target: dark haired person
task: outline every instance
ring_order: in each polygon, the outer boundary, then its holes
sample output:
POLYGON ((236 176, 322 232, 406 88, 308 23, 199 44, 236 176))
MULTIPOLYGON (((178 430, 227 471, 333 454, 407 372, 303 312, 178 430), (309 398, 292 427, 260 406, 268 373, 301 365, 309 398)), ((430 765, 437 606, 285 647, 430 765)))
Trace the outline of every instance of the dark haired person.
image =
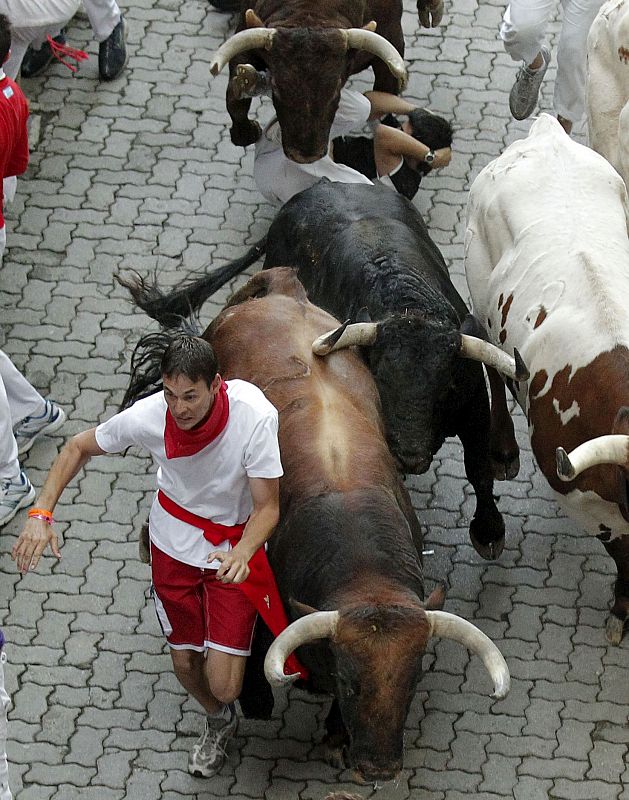
MULTIPOLYGON (((361 151, 360 141, 352 143, 349 134, 360 129, 368 122, 374 122, 389 114, 407 115, 417 111, 415 106, 402 98, 385 92, 371 91, 364 94, 342 88, 340 102, 330 132, 331 147, 328 155, 310 164, 294 163, 284 154, 279 123, 274 119, 265 127, 256 145, 254 165, 254 179, 258 188, 267 200, 276 204, 283 204, 297 193, 311 186, 323 177, 333 181, 348 183, 369 183, 380 181, 395 189, 395 179, 389 177, 402 169, 407 175, 400 182, 409 198, 415 194, 424 171, 445 166, 450 162, 452 133, 449 124, 443 119, 446 138, 434 140, 441 146, 435 148, 419 139, 420 127, 415 133, 411 124, 405 122, 398 130, 388 125, 377 124, 372 146, 373 152, 367 161, 373 161, 372 175, 368 174, 369 164, 365 163, 367 154, 361 151), (414 191, 408 185, 408 176, 412 170, 418 179, 413 181, 414 191)), ((244 76, 257 86, 252 94, 263 94, 266 90, 265 73, 257 73, 256 78, 244 76)), ((364 137, 362 147, 370 140, 364 137)), ((421 129, 428 130, 424 121, 421 129)))
MULTIPOLYGON (((205 728, 190 754, 188 765, 190 773, 210 778, 223 764, 225 744, 238 726, 233 703, 240 693, 256 617, 248 579, 269 569, 263 549, 279 518, 278 479, 282 473, 277 435, 278 413, 257 387, 241 380, 222 381, 211 345, 199 338, 182 334, 169 345, 160 364, 164 390, 138 401, 103 424, 76 435, 67 443, 53 465, 35 506, 11 554, 22 573, 35 568, 48 543, 57 559, 61 554, 52 523, 53 510, 64 488, 92 456, 120 453, 133 444, 149 452, 156 464, 158 489, 149 516, 153 590, 158 618, 168 642, 176 676, 184 688, 201 704, 207 714, 205 728)), ((262 597, 272 613, 281 613, 281 602, 265 588, 262 597)))

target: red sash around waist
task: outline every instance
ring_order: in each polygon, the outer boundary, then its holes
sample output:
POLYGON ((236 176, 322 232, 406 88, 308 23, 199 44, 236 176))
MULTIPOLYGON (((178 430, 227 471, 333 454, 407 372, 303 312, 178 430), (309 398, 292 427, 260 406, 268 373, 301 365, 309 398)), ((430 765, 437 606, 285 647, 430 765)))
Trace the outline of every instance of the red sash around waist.
MULTIPOLYGON (((250 574, 244 582, 237 584, 255 607, 273 635, 277 637, 289 624, 274 576, 264 547, 260 547, 249 561, 250 574)), ((221 525, 186 510, 170 498, 160 489, 158 493, 158 500, 163 509, 177 519, 202 530, 204 538, 216 546, 227 539, 233 547, 241 539, 246 523, 230 526, 221 525)), ((286 659, 285 674, 301 673, 301 678, 306 679, 308 675, 307 669, 301 665, 293 652, 286 659)))

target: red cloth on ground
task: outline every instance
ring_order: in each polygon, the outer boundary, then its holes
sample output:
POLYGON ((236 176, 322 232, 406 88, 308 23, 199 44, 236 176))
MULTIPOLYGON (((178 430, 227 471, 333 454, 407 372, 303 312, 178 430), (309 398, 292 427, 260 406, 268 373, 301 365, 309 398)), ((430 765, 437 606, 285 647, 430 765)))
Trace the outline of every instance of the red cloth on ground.
POLYGON ((166 411, 166 419, 164 437, 166 458, 170 459, 190 456, 199 452, 219 436, 226 426, 229 415, 229 401, 226 382, 222 381, 219 390, 214 399, 208 418, 201 424, 190 430, 183 430, 178 427, 169 410, 166 411))
MULTIPOLYGON (((249 562, 250 574, 246 580, 238 585, 248 597, 275 637, 279 635, 289 624, 271 567, 264 547, 260 547, 249 562)), ((157 494, 160 505, 170 514, 178 519, 202 530, 205 538, 215 546, 228 539, 232 547, 240 541, 246 523, 233 526, 220 525, 190 512, 180 506, 160 489, 157 494)), ((284 669, 286 674, 300 673, 303 680, 308 677, 307 669, 300 663, 293 652, 287 658, 284 669)))
MULTIPOLYGON (((6 76, 0 80, 0 179, 22 174, 27 168, 29 156, 27 127, 28 111, 28 104, 23 93, 14 81, 6 76)), ((5 225, 2 209, 4 200, 2 186, 0 181, 0 229, 5 225)))

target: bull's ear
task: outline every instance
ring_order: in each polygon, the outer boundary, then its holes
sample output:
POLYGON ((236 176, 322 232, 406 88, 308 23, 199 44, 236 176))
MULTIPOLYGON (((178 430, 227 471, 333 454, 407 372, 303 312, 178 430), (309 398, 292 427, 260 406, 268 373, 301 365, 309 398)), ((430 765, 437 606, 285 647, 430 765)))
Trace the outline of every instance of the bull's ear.
POLYGON ((425 602, 425 606, 426 610, 438 610, 442 609, 445 601, 447 588, 446 583, 442 581, 438 585, 431 593, 425 602))
POLYGON ((264 23, 258 16, 252 8, 246 10, 245 17, 246 28, 261 28, 266 27, 264 23))
POLYGON ((356 322, 361 323, 372 323, 372 318, 367 307, 362 307, 358 312, 356 318, 356 322))
POLYGON ((375 32, 377 27, 377 23, 374 19, 365 25, 364 24, 363 29, 368 31, 375 32))
POLYGON ((462 323, 460 329, 461 334, 473 336, 487 341, 488 337, 485 329, 478 319, 472 314, 467 314, 462 323))
POLYGON ((291 597, 288 602, 292 610, 296 612, 299 617, 307 616, 313 613, 317 613, 317 609, 309 605, 300 602, 291 597))
POLYGON ((623 405, 617 413, 612 426, 612 434, 629 435, 629 407, 623 405))

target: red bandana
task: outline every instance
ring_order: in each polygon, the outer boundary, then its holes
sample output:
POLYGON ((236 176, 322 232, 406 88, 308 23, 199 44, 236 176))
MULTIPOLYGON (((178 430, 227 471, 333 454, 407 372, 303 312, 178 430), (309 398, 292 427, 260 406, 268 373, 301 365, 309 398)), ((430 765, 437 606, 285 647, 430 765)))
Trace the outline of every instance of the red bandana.
POLYGON ((165 452, 168 459, 191 456, 201 451, 222 433, 227 423, 229 415, 229 401, 227 393, 227 385, 223 380, 215 397, 211 410, 206 420, 191 430, 183 430, 178 427, 169 410, 166 411, 166 417, 164 434, 165 452))

